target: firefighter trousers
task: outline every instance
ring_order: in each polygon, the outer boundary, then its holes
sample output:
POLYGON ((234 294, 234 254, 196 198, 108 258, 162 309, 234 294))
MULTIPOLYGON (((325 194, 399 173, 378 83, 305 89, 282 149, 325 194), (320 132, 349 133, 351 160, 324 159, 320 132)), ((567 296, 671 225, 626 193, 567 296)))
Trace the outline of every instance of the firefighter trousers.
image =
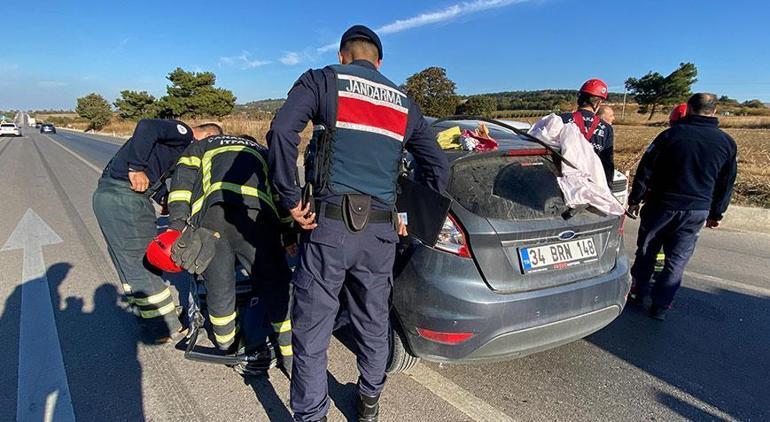
POLYGON ((171 291, 165 282, 160 271, 148 264, 145 258, 145 252, 148 245, 157 234, 156 215, 150 199, 146 195, 132 191, 129 182, 103 176, 99 181, 93 196, 93 209, 106 242, 109 254, 122 284, 125 295, 141 325, 153 339, 161 339, 167 337, 181 329, 171 291))
POLYGON ((265 305, 277 342, 277 348, 286 365, 293 355, 291 344, 291 323, 289 317, 289 303, 291 272, 286 261, 280 237, 280 227, 276 219, 271 219, 254 209, 250 209, 240 205, 216 204, 206 210, 200 225, 205 228, 219 232, 221 238, 216 244, 215 256, 203 274, 207 295, 206 301, 216 343, 219 348, 227 351, 237 338, 236 297, 236 280, 235 267, 236 261, 242 265, 258 288, 258 295, 265 305))

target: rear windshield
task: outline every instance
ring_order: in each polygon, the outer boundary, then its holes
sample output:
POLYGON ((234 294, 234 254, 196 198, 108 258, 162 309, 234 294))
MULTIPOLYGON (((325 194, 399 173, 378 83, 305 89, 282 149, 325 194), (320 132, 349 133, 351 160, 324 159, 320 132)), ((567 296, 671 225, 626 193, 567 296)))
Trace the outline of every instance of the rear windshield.
MULTIPOLYGON (((518 135, 508 129, 486 122, 483 123, 488 127, 491 137, 496 140, 517 140, 521 139, 518 135)), ((474 130, 479 127, 479 122, 463 120, 464 121, 447 121, 441 122, 434 126, 437 131, 448 129, 457 126, 459 126, 461 130, 474 130)))
POLYGON ((510 220, 553 218, 561 215, 565 209, 564 200, 556 180, 557 168, 548 158, 541 156, 511 157, 505 156, 487 156, 464 160, 458 160, 453 164, 451 181, 448 192, 458 203, 475 214, 487 218, 510 220))

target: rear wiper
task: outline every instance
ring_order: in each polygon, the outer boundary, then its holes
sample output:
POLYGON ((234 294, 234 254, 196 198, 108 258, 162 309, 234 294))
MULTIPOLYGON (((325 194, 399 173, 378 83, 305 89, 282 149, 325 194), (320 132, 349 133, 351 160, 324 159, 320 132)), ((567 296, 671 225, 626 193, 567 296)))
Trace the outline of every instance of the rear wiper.
POLYGON ((536 143, 542 146, 552 154, 560 159, 562 163, 564 163, 575 169, 578 169, 578 167, 565 158, 560 152, 541 140, 529 134, 528 132, 494 119, 478 116, 456 115, 454 116, 450 116, 436 120, 433 122, 432 126, 436 126, 437 124, 445 121, 462 120, 475 120, 490 123, 504 128, 509 130, 525 139, 525 140, 536 143))

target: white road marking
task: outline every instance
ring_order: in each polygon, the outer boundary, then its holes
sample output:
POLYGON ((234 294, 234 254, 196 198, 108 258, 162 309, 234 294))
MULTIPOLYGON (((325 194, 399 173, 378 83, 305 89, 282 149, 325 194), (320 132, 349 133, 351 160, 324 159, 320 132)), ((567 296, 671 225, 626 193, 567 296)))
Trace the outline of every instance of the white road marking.
POLYGON ((95 171, 100 174, 102 173, 103 169, 98 167, 87 160, 80 155, 64 145, 47 135, 43 135, 51 141, 69 153, 95 171))
POLYGON ((18 356, 17 421, 74 421, 75 418, 52 305, 43 254, 43 246, 62 243, 62 239, 31 209, 28 209, 0 251, 23 250, 21 307, 18 356))
POLYGON ((725 288, 728 290, 738 290, 743 292, 750 293, 764 297, 770 297, 770 288, 766 288, 721 278, 713 276, 690 271, 685 271, 684 275, 704 281, 716 286, 725 288))
POLYGON ((504 422, 515 421, 511 417, 484 401, 471 394, 437 372, 422 364, 419 364, 407 372, 410 377, 437 396, 468 416, 475 421, 480 422, 504 422))

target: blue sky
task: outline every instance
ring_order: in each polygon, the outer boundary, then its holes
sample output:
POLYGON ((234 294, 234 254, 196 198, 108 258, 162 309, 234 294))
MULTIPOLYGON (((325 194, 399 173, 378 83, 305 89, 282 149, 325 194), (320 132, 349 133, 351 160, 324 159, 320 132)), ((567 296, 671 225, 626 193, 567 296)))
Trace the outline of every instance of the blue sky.
POLYGON ((272 97, 283 97, 302 71, 336 61, 336 45, 343 30, 358 22, 380 30, 384 46, 383 72, 399 84, 412 74, 428 66, 444 66, 462 94, 529 89, 574 88, 589 77, 605 78, 613 91, 621 91, 624 79, 654 70, 666 74, 683 61, 693 61, 701 72, 695 89, 724 94, 743 100, 757 98, 770 103, 770 7, 765 0, 722 1, 538 0, 451 0, 366 2, 356 1, 303 2, 288 0, 280 2, 234 1, 165 1, 45 0, 2 8, 0 56, 0 109, 73 108, 76 97, 95 91, 112 100, 123 89, 146 90, 160 97, 165 91, 165 75, 178 66, 188 70, 208 70, 217 73, 218 85, 232 90, 241 102, 272 97))

